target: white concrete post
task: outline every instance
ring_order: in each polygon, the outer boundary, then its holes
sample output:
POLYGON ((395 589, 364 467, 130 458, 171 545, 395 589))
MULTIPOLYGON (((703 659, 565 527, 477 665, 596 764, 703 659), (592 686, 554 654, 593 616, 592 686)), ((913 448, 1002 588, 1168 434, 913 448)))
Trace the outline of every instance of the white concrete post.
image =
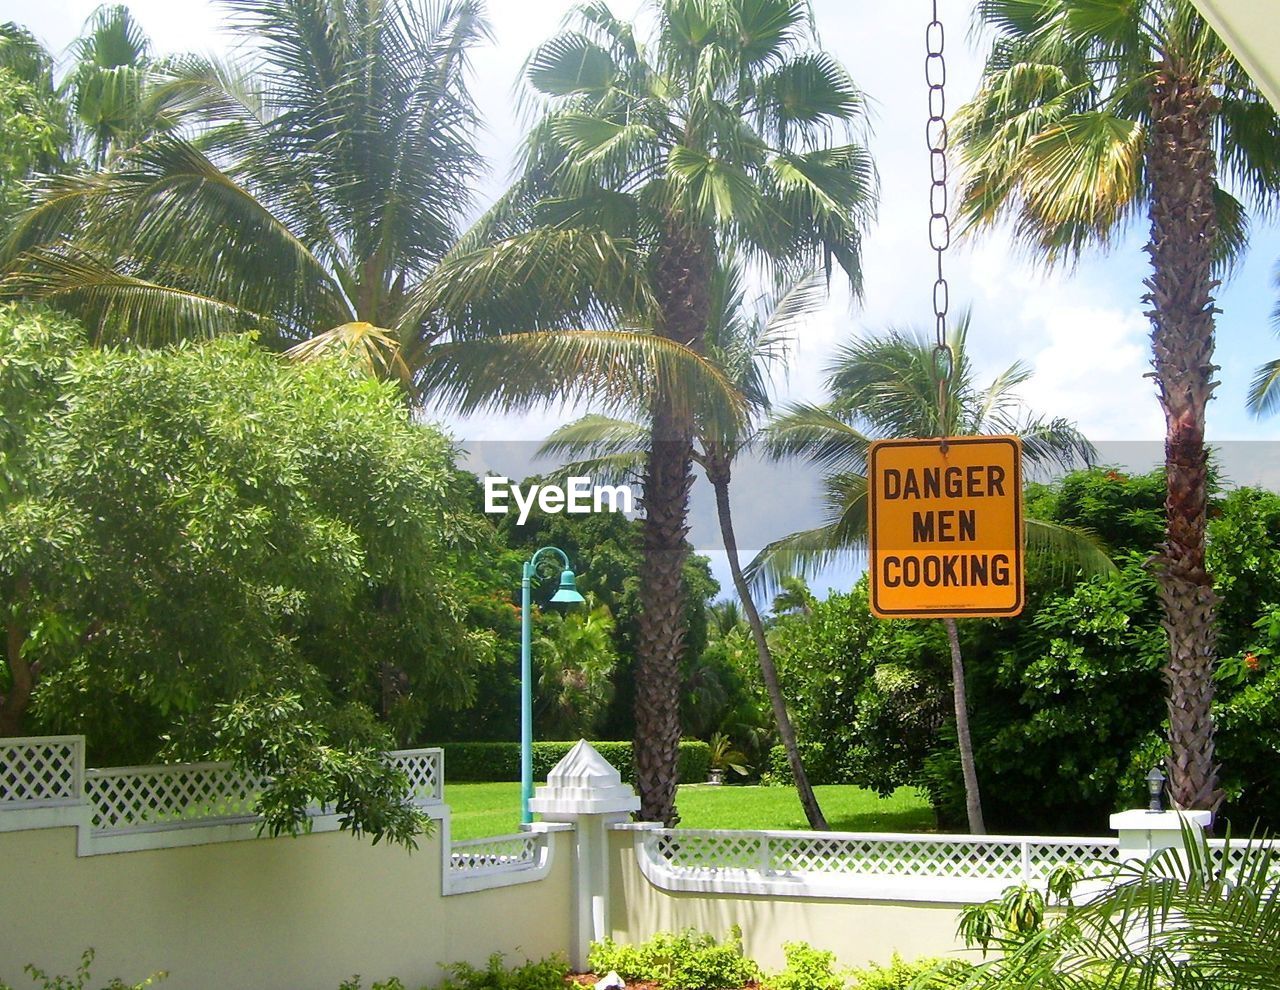
POLYGON ((630 813, 639 809, 640 801, 632 788, 622 782, 619 772, 585 740, 580 740, 549 774, 546 785, 538 787, 529 807, 546 821, 573 823, 575 827, 574 920, 569 962, 575 970, 585 970, 590 943, 610 935, 608 911, 609 893, 608 826, 628 819, 630 813))
POLYGON ((1183 849, 1182 822, 1204 829, 1211 823, 1212 813, 1208 811, 1152 811, 1136 809, 1110 815, 1110 827, 1118 832, 1121 859, 1150 859, 1160 850, 1168 848, 1183 849))

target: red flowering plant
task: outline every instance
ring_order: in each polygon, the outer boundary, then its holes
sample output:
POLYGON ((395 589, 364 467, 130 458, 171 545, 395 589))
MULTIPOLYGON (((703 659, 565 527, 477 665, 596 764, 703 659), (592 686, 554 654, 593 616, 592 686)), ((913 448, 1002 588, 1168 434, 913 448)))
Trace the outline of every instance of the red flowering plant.
POLYGON ((1237 655, 1222 658, 1217 666, 1216 677, 1220 683, 1239 688, 1265 677, 1266 673, 1274 667, 1277 651, 1280 647, 1280 606, 1273 606, 1253 625, 1260 635, 1261 642, 1237 655))

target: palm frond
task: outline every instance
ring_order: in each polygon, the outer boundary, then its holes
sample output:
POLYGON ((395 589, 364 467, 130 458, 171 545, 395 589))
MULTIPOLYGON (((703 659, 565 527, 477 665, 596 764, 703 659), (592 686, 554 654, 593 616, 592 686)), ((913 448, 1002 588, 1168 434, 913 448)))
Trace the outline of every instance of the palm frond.
POLYGON ((396 379, 407 389, 412 387, 413 373, 404 360, 398 340, 388 331, 365 322, 350 322, 318 333, 291 348, 285 354, 300 361, 338 360, 351 366, 370 377, 380 379, 396 379))
POLYGON ((644 332, 578 330, 519 333, 431 346, 416 364, 419 395, 445 407, 465 414, 489 407, 518 411, 546 402, 591 402, 609 410, 637 414, 648 409, 656 394, 670 397, 678 414, 690 416, 709 427, 734 434, 746 414, 741 394, 714 363, 681 344, 644 332))
POLYGON ((1026 518, 1024 522, 1024 540, 1028 556, 1038 557, 1047 563, 1051 572, 1064 576, 1079 575, 1086 578, 1117 573, 1117 568, 1096 535, 1083 529, 1039 519, 1026 518))
POLYGON ((38 249, 23 255, 23 267, 7 276, 0 285, 0 296, 42 298, 72 309, 96 330, 97 339, 154 346, 182 337, 212 337, 232 330, 243 331, 271 324, 269 318, 217 298, 159 283, 113 269, 107 262, 84 254, 59 254, 38 249))
POLYGON ((1255 416, 1260 417, 1273 414, 1280 408, 1280 359, 1273 359, 1258 368, 1251 383, 1247 398, 1247 404, 1250 412, 1255 416))
POLYGON ((538 449, 537 457, 568 457, 576 459, 643 452, 648 449, 651 438, 649 429, 639 422, 594 414, 588 414, 555 430, 538 449))
POLYGON ((832 472, 864 471, 871 439, 830 408, 804 404, 794 404, 767 425, 764 435, 765 450, 772 458, 799 457, 810 459, 832 472))
MULTIPOLYGON (((608 326, 625 317, 651 313, 653 305, 650 289, 642 275, 643 261, 634 243, 598 230, 535 229, 494 243, 449 255, 409 297, 397 329, 403 334, 419 326, 429 316, 443 321, 457 338, 475 337, 485 333, 543 330, 566 325, 575 315, 588 325, 608 326)), ((433 323, 427 327, 428 332, 440 333, 433 323)))

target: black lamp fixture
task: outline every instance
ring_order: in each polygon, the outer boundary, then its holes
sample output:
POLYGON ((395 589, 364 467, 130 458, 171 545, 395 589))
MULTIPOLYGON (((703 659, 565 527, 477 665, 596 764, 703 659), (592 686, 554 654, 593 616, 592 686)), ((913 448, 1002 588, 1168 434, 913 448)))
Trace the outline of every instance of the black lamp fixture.
POLYGON ((1154 767, 1146 776, 1149 799, 1148 811, 1153 812, 1163 812, 1163 789, 1167 778, 1158 767, 1154 767))

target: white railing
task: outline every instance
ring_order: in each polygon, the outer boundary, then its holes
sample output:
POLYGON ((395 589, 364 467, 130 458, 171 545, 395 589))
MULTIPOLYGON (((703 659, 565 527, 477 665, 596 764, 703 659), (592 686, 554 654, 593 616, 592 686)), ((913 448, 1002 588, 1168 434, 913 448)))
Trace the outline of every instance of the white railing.
POLYGON ((98 834, 116 834, 203 825, 256 821, 255 802, 264 782, 242 777, 229 763, 199 763, 96 769, 87 770, 85 777, 86 796, 92 808, 92 828, 98 834))
POLYGON ((445 843, 441 848, 444 859, 443 890, 444 895, 460 894, 538 881, 546 877, 551 870, 555 845, 552 833, 573 828, 570 824, 538 822, 526 827, 525 832, 445 843))
POLYGON ((1120 861, 1118 839, 1086 838, 759 831, 681 830, 625 825, 620 827, 634 832, 635 851, 643 873, 658 886, 669 890, 925 900, 968 900, 998 894, 1004 887, 1024 882, 1041 887, 1057 866, 1076 866, 1086 877, 1104 875, 1120 861))
POLYGON ((537 865, 539 847, 545 840, 545 836, 532 833, 520 833, 508 835, 452 842, 450 846, 449 869, 452 874, 472 876, 528 868, 537 865))
POLYGON ((1207 844, 1215 858, 1215 865, 1224 870, 1229 879, 1245 865, 1246 849, 1252 849, 1255 855, 1260 848, 1270 850, 1272 858, 1268 865, 1267 875, 1269 882, 1280 882, 1280 839, 1250 840, 1247 835, 1226 839, 1209 839, 1207 844))
MULTIPOLYGON (((256 822, 255 803, 265 781, 243 777, 228 763, 198 763, 92 769, 85 770, 83 736, 0 739, 0 811, 87 805, 91 834, 105 836, 256 822)), ((422 809, 443 804, 443 751, 437 748, 396 751, 386 754, 390 763, 405 772, 409 781, 411 803, 422 809)), ((326 814, 328 809, 312 808, 312 817, 326 814)))
POLYGON ((0 738, 0 810, 45 808, 79 804, 83 798, 83 736, 48 736, 48 737, 0 738))
MULTIPOLYGON (((92 825, 94 832, 110 834, 253 822, 258 819, 253 807, 266 780, 242 777, 229 763, 208 762, 89 770, 85 774, 86 795, 93 808, 92 825)), ((419 808, 443 803, 443 753, 439 748, 388 752, 387 759, 409 776, 411 804, 419 808)), ((317 806, 310 809, 312 818, 328 813, 327 809, 317 806)))

